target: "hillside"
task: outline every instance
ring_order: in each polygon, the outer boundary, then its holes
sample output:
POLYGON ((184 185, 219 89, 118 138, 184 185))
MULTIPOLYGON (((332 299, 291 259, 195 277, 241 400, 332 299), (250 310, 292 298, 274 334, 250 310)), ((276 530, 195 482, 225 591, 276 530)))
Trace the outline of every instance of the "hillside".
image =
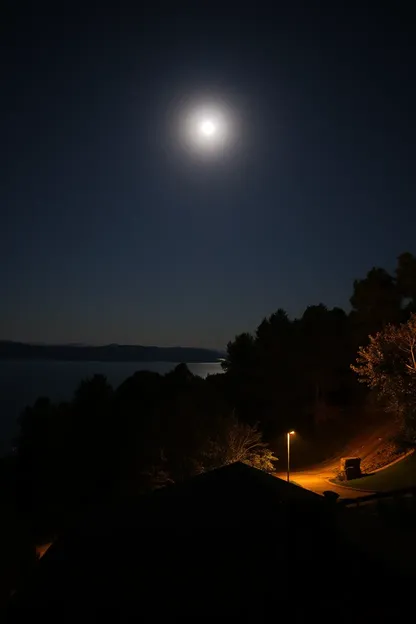
POLYGON ((394 438, 397 433, 397 425, 389 419, 377 425, 372 424, 365 427, 349 439, 341 450, 339 456, 328 461, 328 468, 330 465, 337 474, 341 457, 360 457, 362 472, 369 473, 390 463, 399 457, 403 453, 394 441, 394 438))
MULTIPOLYGON (((377 411, 372 414, 352 413, 340 420, 326 423, 319 427, 314 433, 312 437, 305 436, 300 432, 293 438, 291 446, 292 469, 310 474, 324 474, 329 477, 334 477, 339 473, 341 457, 361 457, 363 472, 369 473, 390 463, 399 457, 404 451, 398 447, 395 441, 398 431, 398 425, 390 415, 377 411)), ((286 450, 282 445, 277 451, 277 456, 286 457, 286 450)))

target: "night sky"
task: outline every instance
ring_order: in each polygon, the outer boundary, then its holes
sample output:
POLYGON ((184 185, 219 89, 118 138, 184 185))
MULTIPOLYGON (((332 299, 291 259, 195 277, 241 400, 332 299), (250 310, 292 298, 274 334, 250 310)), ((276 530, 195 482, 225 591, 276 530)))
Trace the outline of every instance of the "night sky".
POLYGON ((222 347, 239 332, 254 329, 264 316, 283 306, 291 316, 299 316, 307 305, 322 302, 347 308, 354 278, 363 277, 374 264, 393 271, 398 253, 415 250, 416 80, 413 16, 393 2, 389 14, 374 3, 328 2, 291 2, 290 8, 270 9, 225 9, 225 4, 192 2, 191 8, 139 10, 115 2, 112 9, 62 10, 57 2, 54 14, 43 10, 41 4, 9 2, 1 17, 0 168, 0 338, 38 342, 121 343, 222 347), (191 103, 214 98, 234 126, 234 142, 208 158, 189 149, 179 131, 180 121, 191 103))

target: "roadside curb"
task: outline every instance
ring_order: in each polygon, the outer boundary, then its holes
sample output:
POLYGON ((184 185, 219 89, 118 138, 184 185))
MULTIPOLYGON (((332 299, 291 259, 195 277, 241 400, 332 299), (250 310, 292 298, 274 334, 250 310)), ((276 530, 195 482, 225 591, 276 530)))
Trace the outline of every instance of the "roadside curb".
POLYGON ((363 496, 364 495, 368 493, 375 493, 375 490, 367 490, 350 486, 347 486, 337 482, 337 481, 329 479, 326 481, 330 484, 335 485, 338 487, 357 492, 363 492, 363 496))

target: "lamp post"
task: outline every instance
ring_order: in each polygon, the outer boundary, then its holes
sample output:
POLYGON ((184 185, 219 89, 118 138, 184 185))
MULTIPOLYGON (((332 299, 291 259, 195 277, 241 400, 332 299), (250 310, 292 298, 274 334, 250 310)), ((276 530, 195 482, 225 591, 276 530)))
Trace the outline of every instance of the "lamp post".
POLYGON ((290 480, 290 436, 295 434, 295 431, 291 431, 287 433, 287 482, 291 481, 290 480))

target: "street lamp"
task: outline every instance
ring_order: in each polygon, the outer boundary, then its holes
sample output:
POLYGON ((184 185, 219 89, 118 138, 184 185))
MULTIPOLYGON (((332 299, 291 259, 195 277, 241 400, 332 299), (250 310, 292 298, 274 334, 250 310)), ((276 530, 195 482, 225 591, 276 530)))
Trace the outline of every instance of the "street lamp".
POLYGON ((291 431, 287 433, 287 482, 291 481, 290 480, 290 436, 294 435, 295 433, 295 431, 291 431))

